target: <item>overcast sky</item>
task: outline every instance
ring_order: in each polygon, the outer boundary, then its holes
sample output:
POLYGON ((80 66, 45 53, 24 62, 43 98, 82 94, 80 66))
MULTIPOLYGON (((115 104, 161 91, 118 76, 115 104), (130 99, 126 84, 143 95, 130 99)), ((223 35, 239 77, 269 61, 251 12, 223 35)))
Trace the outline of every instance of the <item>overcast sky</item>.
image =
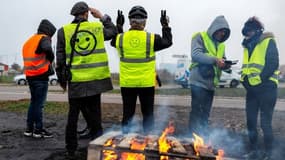
MULTIPOLYGON (((194 32, 206 30, 214 18, 219 15, 224 15, 228 21, 230 26, 231 32, 230 38, 226 42, 226 56, 230 59, 242 60, 243 50, 241 44, 242 38, 241 29, 245 21, 252 16, 257 16, 264 23, 265 31, 272 31, 276 37, 280 60, 280 64, 285 64, 285 57, 284 53, 285 49, 285 24, 281 14, 283 9, 283 15, 284 17, 285 0, 193 0, 86 0, 89 6, 97 8, 103 13, 109 14, 115 22, 117 9, 122 10, 126 18, 126 22, 124 26, 126 31, 129 27, 127 14, 131 7, 135 5, 143 5, 147 11, 149 16, 146 28, 147 31, 161 34, 161 28, 159 20, 161 9, 166 9, 169 17, 173 35, 173 44, 171 48, 158 52, 158 62, 172 63, 176 63, 176 59, 172 58, 172 54, 185 54, 190 56, 190 51, 191 37, 194 32)), ((67 23, 71 22, 73 18, 70 14, 70 9, 77 0, 6 0, 1 2, 0 10, 1 22, 0 34, 2 37, 0 40, 0 61, 9 65, 15 62, 22 65, 21 49, 23 44, 27 38, 36 32, 39 23, 43 18, 47 18, 58 28, 67 23)), ((108 41, 106 44, 110 59, 110 66, 112 71, 117 71, 118 63, 118 57, 115 49, 111 48, 108 41)), ((55 46, 56 37, 54 35, 53 40, 55 46)), ((89 21, 95 20, 91 15, 89 21)))

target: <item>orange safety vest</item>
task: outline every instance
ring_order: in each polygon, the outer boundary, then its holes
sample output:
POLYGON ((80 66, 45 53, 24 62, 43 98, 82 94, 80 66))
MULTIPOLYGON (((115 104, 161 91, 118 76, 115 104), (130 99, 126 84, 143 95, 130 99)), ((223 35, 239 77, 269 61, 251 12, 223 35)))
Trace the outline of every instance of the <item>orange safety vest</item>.
POLYGON ((35 76, 40 75, 48 71, 50 63, 46 58, 46 56, 44 53, 38 54, 35 53, 40 41, 42 37, 47 36, 44 34, 35 34, 26 41, 23 47, 22 52, 24 64, 24 72, 26 75, 27 76, 35 76))

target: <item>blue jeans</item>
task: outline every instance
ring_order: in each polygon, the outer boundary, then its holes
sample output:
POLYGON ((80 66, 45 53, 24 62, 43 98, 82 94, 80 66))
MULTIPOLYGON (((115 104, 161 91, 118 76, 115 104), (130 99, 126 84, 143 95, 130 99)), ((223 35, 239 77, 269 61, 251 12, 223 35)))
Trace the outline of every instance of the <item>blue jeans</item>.
POLYGON ((201 87, 195 86, 196 85, 191 85, 191 110, 189 118, 189 124, 188 122, 189 128, 189 134, 191 135, 194 133, 205 136, 207 136, 208 128, 208 120, 209 118, 213 100, 214 92, 213 90, 207 90, 201 87))
POLYGON ((48 81, 41 81, 32 80, 28 81, 31 95, 30 104, 28 109, 27 120, 27 127, 30 129, 34 129, 34 127, 37 129, 41 129, 43 128, 42 115, 43 114, 42 112, 47 95, 48 87, 48 81))

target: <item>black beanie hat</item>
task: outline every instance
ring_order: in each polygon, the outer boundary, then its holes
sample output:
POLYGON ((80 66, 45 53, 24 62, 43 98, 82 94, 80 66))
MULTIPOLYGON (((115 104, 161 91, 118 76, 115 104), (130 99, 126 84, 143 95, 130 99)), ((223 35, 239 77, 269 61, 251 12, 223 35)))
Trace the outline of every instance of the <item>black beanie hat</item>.
POLYGON ((88 4, 82 1, 75 3, 71 10, 70 14, 74 16, 76 16, 83 13, 87 12, 89 9, 88 5, 86 5, 88 4))
POLYGON ((259 21, 257 17, 253 16, 255 17, 251 17, 246 21, 242 30, 242 33, 245 37, 249 31, 254 31, 262 33, 264 29, 263 24, 259 21))

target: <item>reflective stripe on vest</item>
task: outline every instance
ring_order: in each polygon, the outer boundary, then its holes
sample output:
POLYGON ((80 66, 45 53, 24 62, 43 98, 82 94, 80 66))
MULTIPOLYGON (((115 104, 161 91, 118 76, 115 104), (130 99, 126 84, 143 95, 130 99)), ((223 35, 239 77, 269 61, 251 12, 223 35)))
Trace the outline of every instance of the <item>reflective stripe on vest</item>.
MULTIPOLYGON (((212 57, 223 58, 225 49, 225 47, 224 43, 219 43, 217 47, 216 46, 208 35, 207 32, 199 32, 201 33, 195 33, 192 37, 192 39, 196 37, 199 34, 200 34, 204 43, 204 45, 207 51, 207 55, 212 57)), ((214 85, 217 86, 221 75, 221 69, 220 69, 214 65, 213 65, 215 73, 214 81, 214 85)), ((196 67, 198 64, 199 63, 195 62, 191 64, 190 68, 196 67)))
POLYGON ((155 63, 154 40, 154 34, 148 33, 144 31, 132 30, 124 33, 117 36, 116 43, 116 47, 118 51, 120 58, 120 87, 151 87, 155 85, 155 63))
MULTIPOLYGON (((110 77, 110 73, 108 65, 108 57, 105 49, 104 42, 103 27, 102 23, 98 22, 81 22, 78 30, 75 44, 74 48, 75 50, 73 54, 73 58, 71 66, 72 79, 71 82, 83 82, 104 79, 110 77), (81 56, 85 54, 87 56, 81 56)), ((70 60, 70 57, 72 49, 70 43, 75 30, 77 24, 68 24, 63 27, 65 38, 66 63, 68 64, 70 60)))
POLYGON ((46 58, 45 52, 40 54, 35 53, 38 46, 42 37, 47 36, 43 34, 35 34, 26 41, 23 47, 23 53, 24 68, 24 72, 26 75, 27 76, 35 76, 43 74, 48 71, 50 63, 46 58))
MULTIPOLYGON (((262 82, 260 76, 260 75, 264 68, 265 63, 266 53, 269 42, 272 38, 266 38, 261 42, 257 44, 252 53, 250 59, 249 56, 247 48, 244 49, 244 55, 242 68, 242 72, 241 81, 244 81, 244 77, 247 76, 248 78, 249 84, 253 86, 260 84, 262 82)), ((272 76, 269 79, 278 84, 278 76, 279 72, 277 69, 272 76)))

